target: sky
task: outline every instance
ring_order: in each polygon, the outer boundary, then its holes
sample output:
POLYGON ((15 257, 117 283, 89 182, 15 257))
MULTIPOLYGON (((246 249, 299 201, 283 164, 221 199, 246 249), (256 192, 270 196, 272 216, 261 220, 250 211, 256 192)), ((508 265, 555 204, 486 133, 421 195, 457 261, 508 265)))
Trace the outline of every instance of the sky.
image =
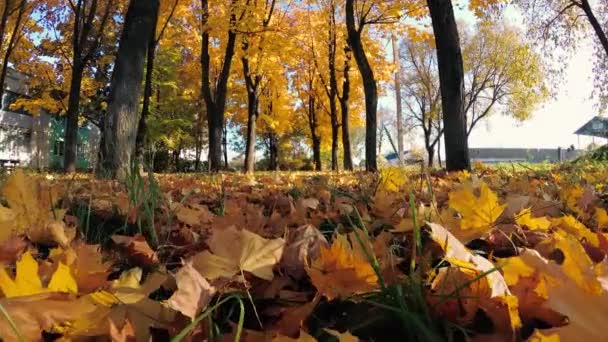
MULTIPOLYGON (((580 46, 570 60, 566 61, 568 65, 558 86, 555 95, 534 111, 532 117, 524 122, 520 122, 512 118, 496 114, 479 123, 469 137, 469 147, 553 148, 574 146, 578 148, 585 148, 590 142, 605 143, 605 139, 578 136, 572 133, 599 113, 591 98, 593 87, 592 57, 593 51, 591 44, 592 37, 588 37, 588 41, 581 42, 580 46)), ((506 8, 505 19, 514 25, 523 27, 521 16, 513 6, 506 8)), ((456 9, 456 16, 458 21, 464 21, 472 24, 476 18, 467 10, 456 9)), ((394 95, 389 92, 380 101, 381 105, 394 110, 394 95)), ((416 134, 416 141, 406 141, 406 148, 418 147, 423 148, 421 134, 416 134)))

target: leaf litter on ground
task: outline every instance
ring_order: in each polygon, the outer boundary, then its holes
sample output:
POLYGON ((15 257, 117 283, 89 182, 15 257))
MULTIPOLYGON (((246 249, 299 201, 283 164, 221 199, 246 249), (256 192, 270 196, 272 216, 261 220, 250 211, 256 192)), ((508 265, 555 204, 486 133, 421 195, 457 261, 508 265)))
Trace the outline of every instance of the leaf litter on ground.
POLYGON ((100 338, 122 341, 160 339, 271 341, 340 341, 412 339, 533 340, 601 340, 608 317, 608 260, 607 167, 596 164, 557 167, 537 172, 532 168, 510 172, 477 164, 472 172, 437 173, 391 168, 374 175, 358 173, 261 173, 251 176, 236 174, 208 175, 158 175, 139 179, 137 192, 150 192, 135 199, 129 185, 82 176, 72 178, 14 171, 1 187, 0 217, 0 339, 7 341, 56 339, 73 340, 100 338))

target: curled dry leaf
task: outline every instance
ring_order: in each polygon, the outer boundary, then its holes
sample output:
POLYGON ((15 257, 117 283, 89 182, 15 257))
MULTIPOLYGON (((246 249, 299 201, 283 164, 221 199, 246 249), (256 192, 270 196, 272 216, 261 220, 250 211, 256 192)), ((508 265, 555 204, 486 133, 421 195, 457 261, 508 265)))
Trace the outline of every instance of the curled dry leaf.
POLYGON ((186 261, 175 276, 177 285, 177 289, 169 299, 167 303, 173 309, 180 312, 193 320, 198 314, 202 310, 208 305, 216 291, 214 287, 210 285, 192 265, 192 261, 186 261))
POLYGON ((149 245, 143 235, 138 234, 132 237, 119 235, 113 235, 111 240, 119 246, 120 246, 125 255, 135 264, 144 267, 153 267, 159 264, 159 260, 157 254, 149 245))
POLYGON ((321 232, 315 227, 311 225, 304 225, 288 232, 287 243, 281 261, 281 268, 285 270, 288 274, 296 278, 300 278, 306 274, 305 265, 309 265, 311 261, 317 258, 320 252, 321 247, 329 246, 327 241, 321 232))
POLYGON ((211 251, 203 251, 192 258, 193 266, 206 278, 212 280, 219 278, 231 278, 241 272, 248 272, 260 278, 267 280, 272 280, 274 276, 273 271, 274 266, 279 262, 283 253, 285 242, 283 238, 271 239, 265 239, 260 236, 245 229, 240 230, 233 226, 226 229, 215 229, 207 242, 211 251))

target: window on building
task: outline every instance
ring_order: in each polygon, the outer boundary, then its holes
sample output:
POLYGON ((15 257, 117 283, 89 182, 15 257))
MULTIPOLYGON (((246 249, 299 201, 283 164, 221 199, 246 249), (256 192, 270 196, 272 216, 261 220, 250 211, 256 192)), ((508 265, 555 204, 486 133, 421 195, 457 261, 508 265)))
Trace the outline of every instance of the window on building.
POLYGON ((54 141, 52 149, 52 154, 55 156, 63 156, 64 154, 65 145, 63 140, 58 139, 54 141))

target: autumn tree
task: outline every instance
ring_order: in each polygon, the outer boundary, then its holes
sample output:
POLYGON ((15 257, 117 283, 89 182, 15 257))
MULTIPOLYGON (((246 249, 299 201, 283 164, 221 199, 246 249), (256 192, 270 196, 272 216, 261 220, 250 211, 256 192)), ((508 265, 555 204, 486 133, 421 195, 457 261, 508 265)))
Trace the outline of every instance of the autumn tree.
POLYGON ((77 0, 76 2, 70 1, 63 2, 52 10, 57 18, 64 16, 70 19, 68 23, 55 23, 55 25, 65 25, 61 33, 70 39, 69 61, 71 69, 66 116, 64 167, 67 172, 74 172, 76 168, 77 138, 82 82, 85 69, 97 53, 109 22, 114 14, 115 6, 115 0, 102 1, 96 0, 77 0))
POLYGON ((482 21, 476 25, 475 33, 471 34, 465 33, 463 37, 463 51, 465 82, 464 107, 466 118, 466 132, 468 137, 476 125, 492 113, 497 111, 521 121, 527 119, 531 116, 534 109, 547 98, 548 92, 545 83, 545 70, 541 58, 532 48, 518 30, 501 22, 482 21))
POLYGON ((142 106, 142 109, 138 125, 136 140, 135 155, 139 162, 139 166, 143 167, 143 159, 147 133, 147 119, 150 114, 151 100, 153 89, 153 77, 157 48, 177 8, 180 0, 174 0, 173 3, 167 6, 168 1, 161 1, 159 10, 153 19, 155 28, 148 39, 146 62, 146 68, 142 106), (161 13, 163 18, 160 27, 158 24, 161 13))
POLYGON ((0 19, 0 50, 2 58, 2 66, 0 70, 0 100, 4 91, 9 65, 16 49, 22 40, 27 40, 30 33, 37 31, 39 27, 36 22, 31 16, 32 12, 36 9, 37 5, 36 1, 18 0, 6 0, 2 2, 2 13, 0 19))
POLYGON ((400 16, 400 10, 396 5, 397 1, 378 1, 346 0, 345 7, 345 12, 348 42, 362 78, 365 95, 366 120, 365 124, 366 130, 366 145, 365 162, 367 171, 377 171, 377 166, 376 149, 378 89, 377 81, 374 77, 374 71, 366 55, 365 48, 363 44, 362 36, 366 27, 377 24, 387 24, 396 22, 400 16))
POLYGON ((222 13, 217 10, 210 12, 209 0, 201 0, 202 45, 201 49, 202 95, 206 106, 209 141, 209 167, 211 171, 219 171, 222 167, 222 143, 224 138, 225 111, 227 91, 232 61, 235 54, 235 48, 237 36, 237 23, 246 13, 244 9, 239 9, 239 0, 231 0, 224 10, 228 18, 211 18, 211 14, 222 13), (211 49, 217 49, 215 42, 211 47, 212 32, 215 38, 223 34, 221 46, 224 52, 217 52, 223 56, 218 63, 220 67, 216 70, 212 69, 211 49), (221 28, 222 32, 216 32, 221 28), (212 25, 217 23, 219 26, 212 25))
MULTIPOLYGON (((276 67, 278 49, 272 49, 273 39, 270 35, 279 28, 270 28, 273 17, 278 15, 274 12, 283 10, 275 8, 279 5, 276 0, 265 0, 259 4, 255 1, 245 16, 245 31, 241 36, 241 55, 242 70, 247 97, 247 123, 246 127, 244 171, 250 173, 254 171, 255 165, 255 154, 257 122, 260 114, 260 98, 264 92, 264 88, 275 86, 269 83, 269 73, 273 73, 271 68, 276 67), (270 56, 271 51, 276 56, 270 56)), ((279 18, 282 13, 278 13, 279 18)), ((273 147, 273 143, 268 146, 273 147)))
POLYGON ((413 123, 413 127, 420 127, 423 133, 423 138, 427 155, 428 165, 432 166, 436 150, 443 131, 441 124, 442 117, 441 96, 437 71, 437 56, 431 42, 427 40, 418 41, 408 40, 403 46, 401 53, 402 99, 402 105, 406 108, 406 112, 413 123))
POLYGON ((126 14, 111 82, 110 92, 108 102, 108 111, 104 125, 104 131, 105 137, 102 156, 102 164, 105 172, 116 179, 123 179, 127 176, 134 152, 137 129, 139 118, 138 107, 141 94, 140 92, 144 74, 144 64, 149 38, 155 30, 155 18, 158 14, 159 0, 131 0, 126 14))
POLYGON ((598 1, 580 0, 518 0, 514 2, 519 6, 524 17, 529 36, 542 43, 542 51, 546 52, 546 57, 552 59, 556 67, 551 71, 560 78, 561 72, 565 69, 571 53, 578 47, 583 38, 590 35, 594 37, 593 41, 595 45, 594 73, 595 87, 594 92, 600 97, 600 101, 605 107, 608 97, 608 84, 605 71, 608 64, 608 39, 606 35, 606 28, 608 24, 608 18, 605 14, 608 9, 608 2, 602 0, 598 1))
POLYGON ((464 104, 464 76, 461 46, 451 0, 428 0, 427 2, 432 23, 437 54, 438 70, 442 102, 442 108, 446 153, 446 170, 453 171, 470 169, 470 162, 467 137, 464 104))

